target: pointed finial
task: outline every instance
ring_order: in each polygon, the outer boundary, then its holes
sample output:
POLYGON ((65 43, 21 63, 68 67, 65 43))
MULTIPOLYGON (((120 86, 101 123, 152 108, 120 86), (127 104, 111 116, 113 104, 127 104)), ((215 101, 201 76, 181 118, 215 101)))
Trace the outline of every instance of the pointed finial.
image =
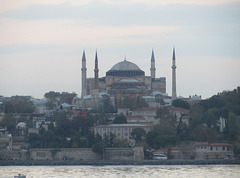
POLYGON ((95 60, 95 63, 98 63, 97 50, 96 48, 95 60))
POLYGON ((173 55, 172 59, 175 60, 176 60, 175 55, 175 47, 173 45, 173 55))
POLYGON ((155 61, 154 50, 152 49, 151 61, 155 61))
POLYGON ((85 50, 83 50, 83 52, 82 61, 86 61, 85 50))

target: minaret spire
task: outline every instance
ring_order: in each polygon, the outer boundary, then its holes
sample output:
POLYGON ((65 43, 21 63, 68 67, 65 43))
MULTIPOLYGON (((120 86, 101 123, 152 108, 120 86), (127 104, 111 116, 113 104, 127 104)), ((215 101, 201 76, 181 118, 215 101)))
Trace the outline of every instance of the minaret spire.
POLYGON ((154 51, 152 48, 151 62, 151 69, 150 67, 151 77, 152 79, 155 78, 155 70, 156 72, 155 64, 155 60, 154 51))
POLYGON ((173 49, 172 64, 172 100, 176 99, 177 98, 176 87, 176 67, 177 69, 176 64, 175 50, 175 46, 173 49))
POLYGON ((99 80, 98 71, 99 73, 98 64, 98 59, 97 52, 96 50, 95 59, 95 67, 94 72, 95 76, 94 81, 95 79, 95 84, 94 88, 97 89, 99 89, 99 80))
POLYGON ((86 61, 85 50, 83 51, 82 62, 82 69, 81 67, 82 75, 82 89, 81 93, 82 91, 81 95, 82 99, 87 93, 86 86, 86 77, 87 79, 86 72, 87 70, 86 65, 86 61))

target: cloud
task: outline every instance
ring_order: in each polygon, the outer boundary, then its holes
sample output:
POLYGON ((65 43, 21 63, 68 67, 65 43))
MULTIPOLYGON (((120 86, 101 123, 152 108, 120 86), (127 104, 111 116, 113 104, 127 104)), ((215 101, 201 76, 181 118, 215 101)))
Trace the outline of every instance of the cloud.
MULTIPOLYGON (((33 20, 25 21, 2 19, 2 24, 0 30, 0 34, 1 38, 0 45, 23 44, 32 44, 67 45, 83 45, 96 44, 94 45, 123 43, 127 44, 139 42, 141 36, 149 36, 148 40, 155 40, 150 36, 155 35, 162 36, 164 33, 169 32, 176 30, 175 27, 160 26, 158 25, 154 26, 148 25, 150 26, 137 25, 117 27, 111 26, 100 26, 88 25, 85 21, 67 20, 43 20, 35 21, 33 20)), ((147 42, 147 39, 141 42, 147 42)))
POLYGON ((59 19, 71 19, 85 21, 85 23, 97 25, 113 25, 117 26, 126 25, 174 25, 204 25, 224 23, 239 23, 239 19, 240 13, 239 11, 240 3, 223 5, 211 6, 185 5, 181 4, 158 6, 147 6, 143 4, 133 4, 125 5, 121 4, 117 6, 113 4, 99 3, 90 3, 83 6, 75 6, 71 4, 43 5, 39 5, 29 6, 22 9, 12 10, 7 11, 1 14, 2 18, 26 20, 43 20, 50 19, 54 20, 59 19))
POLYGON ((91 3, 102 3, 116 5, 121 5, 121 4, 125 5, 134 4, 155 5, 160 6, 158 5, 178 4, 207 5, 212 5, 229 3, 238 2, 238 0, 210 0, 212 1, 206 0, 166 0, 150 0, 152 1, 146 0, 123 0, 119 1, 113 0, 19 0, 15 1, 7 0, 0 0, 0 13, 3 12, 10 10, 17 9, 25 8, 30 6, 41 5, 55 5, 66 4, 70 4, 74 6, 80 6, 87 5, 91 3))

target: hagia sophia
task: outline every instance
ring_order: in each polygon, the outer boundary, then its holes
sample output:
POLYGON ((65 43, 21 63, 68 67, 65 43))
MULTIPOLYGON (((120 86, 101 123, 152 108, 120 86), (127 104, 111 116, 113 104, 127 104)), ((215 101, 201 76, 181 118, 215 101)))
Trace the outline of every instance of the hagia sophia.
MULTIPOLYGON (((150 62, 150 76, 146 76, 144 71, 140 69, 137 65, 125 59, 112 66, 112 68, 106 72, 106 76, 99 78, 98 60, 98 56, 96 51, 95 57, 95 61, 94 78, 88 78, 86 73, 87 69, 86 64, 87 60, 86 59, 85 51, 83 51, 82 62, 82 69, 81 67, 82 75, 82 80, 81 87, 82 85, 81 97, 85 106, 87 105, 91 106, 98 101, 99 97, 104 97, 104 95, 110 98, 112 103, 118 105, 125 97, 134 98, 147 96, 151 96, 153 93, 157 93, 161 95, 166 95, 166 77, 161 77, 157 78, 156 75, 155 60, 154 51, 152 50, 150 62)), ((175 53, 175 49, 173 49, 172 64, 172 98, 175 99, 176 97, 176 76, 175 53)))

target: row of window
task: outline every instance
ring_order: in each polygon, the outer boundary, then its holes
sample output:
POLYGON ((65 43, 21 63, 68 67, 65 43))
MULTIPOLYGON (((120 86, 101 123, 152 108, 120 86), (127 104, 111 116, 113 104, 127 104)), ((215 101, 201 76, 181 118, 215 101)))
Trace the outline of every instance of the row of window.
MULTIPOLYGON (((216 151, 221 151, 219 150, 225 151, 227 147, 227 152, 228 151, 230 151, 230 147, 228 147, 223 146, 221 147, 214 147, 216 151)), ((198 146, 198 149, 207 149, 207 146, 198 146)), ((210 147, 210 151, 213 151, 213 147, 211 145, 210 147)))
MULTIPOLYGON (((116 131, 121 131, 123 129, 124 131, 128 131, 128 130, 127 126, 126 128, 115 128, 118 130, 116 131)), ((115 129, 113 128, 102 128, 103 131, 108 131, 106 130, 112 131, 115 129)), ((99 130, 100 132, 100 128, 96 128, 97 133, 99 130)), ((130 132, 132 129, 133 128, 130 128, 130 132)))

